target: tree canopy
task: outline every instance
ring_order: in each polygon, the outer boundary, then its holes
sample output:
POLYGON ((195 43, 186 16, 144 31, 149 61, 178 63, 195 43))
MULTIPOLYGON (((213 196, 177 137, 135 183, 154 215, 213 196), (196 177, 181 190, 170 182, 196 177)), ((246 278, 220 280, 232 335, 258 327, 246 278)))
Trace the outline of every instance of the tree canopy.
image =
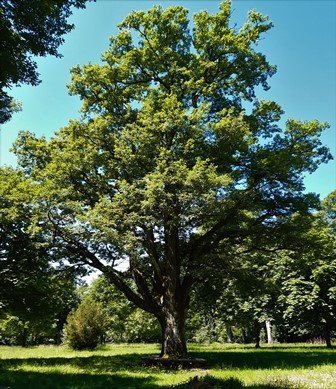
POLYGON ((101 64, 91 64, 72 69, 71 93, 79 95, 83 102, 81 120, 73 120, 51 139, 37 138, 32 133, 21 133, 14 147, 20 166, 26 177, 27 183, 35 191, 36 233, 42 229, 54 248, 67 253, 68 261, 98 269, 137 306, 154 315, 160 323, 163 335, 162 356, 180 356, 186 353, 184 326, 191 286, 204 281, 203 272, 211 262, 221 269, 223 261, 218 254, 228 247, 230 255, 238 255, 241 251, 269 249, 286 244, 283 235, 293 224, 296 214, 307 214, 318 205, 318 196, 304 192, 303 176, 331 158, 330 154, 319 138, 327 123, 288 119, 284 128, 279 123, 283 111, 276 102, 259 100, 255 94, 258 86, 268 89, 267 79, 275 73, 275 68, 257 48, 258 41, 273 26, 268 18, 255 11, 250 11, 246 22, 239 28, 230 24, 231 2, 223 2, 215 15, 204 11, 194 14, 192 27, 187 9, 179 6, 164 8, 156 6, 147 11, 132 12, 120 25, 118 34, 110 39, 110 45, 101 64))
MULTIPOLYGON (((9 328, 17 342, 25 346, 29 337, 37 339, 36 332, 38 327, 40 332, 48 330, 48 337, 54 337, 59 341, 61 331, 68 313, 75 303, 76 271, 59 265, 63 257, 55 258, 43 236, 42 231, 32 234, 35 224, 32 197, 34 193, 26 184, 22 172, 7 168, 0 168, 0 307, 1 311, 0 319, 5 318, 5 327, 9 328)), ((1 334, 2 342, 6 337, 3 333, 9 333, 5 329, 1 334)))
POLYGON ((0 34, 1 38, 0 49, 0 124, 9 120, 13 112, 17 108, 17 104, 8 93, 8 89, 12 88, 15 85, 20 85, 25 84, 36 85, 40 82, 36 62, 34 57, 39 56, 51 55, 59 57, 58 48, 64 41, 64 35, 73 29, 73 25, 66 21, 72 13, 72 7, 83 8, 87 0, 36 0, 32 1, 28 0, 0 0, 0 34))

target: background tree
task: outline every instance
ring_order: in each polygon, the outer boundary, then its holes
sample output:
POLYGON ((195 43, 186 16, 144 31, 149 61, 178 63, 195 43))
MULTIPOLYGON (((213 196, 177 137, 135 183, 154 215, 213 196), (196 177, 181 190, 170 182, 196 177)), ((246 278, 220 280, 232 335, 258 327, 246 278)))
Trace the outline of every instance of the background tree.
POLYGON ((322 208, 321 215, 324 221, 329 227, 333 233, 336 233, 336 190, 334 190, 323 200, 322 204, 322 208))
POLYGON ((245 342, 255 342, 256 347, 260 347, 260 332, 265 327, 265 323, 273 319, 276 308, 276 300, 280 290, 273 275, 277 271, 274 265, 274 257, 277 251, 276 247, 272 247, 272 239, 267 238, 268 243, 258 242, 259 250, 252 249, 256 242, 246 242, 242 245, 221 246, 221 253, 217 254, 214 262, 208 261, 206 271, 203 271, 203 283, 194 285, 194 296, 192 302, 199 310, 201 306, 203 317, 211 324, 215 340, 227 338, 230 342, 233 335, 232 328, 234 328, 235 338, 245 342), (218 260, 222 266, 218 269, 218 260))
POLYGON ((11 304, 4 307, 1 312, 0 323, 0 341, 7 344, 18 344, 25 347, 29 344, 54 343, 59 344, 62 339, 62 332, 69 312, 77 306, 79 302, 76 292, 76 283, 74 277, 66 271, 60 272, 49 268, 35 273, 39 278, 30 273, 30 283, 26 285, 26 289, 19 288, 22 294, 19 299, 18 293, 14 286, 11 290, 16 298, 11 300, 11 304))
POLYGON ((36 234, 32 239, 29 233, 29 229, 32 225, 32 209, 31 204, 28 199, 31 193, 25 186, 23 174, 8 168, 4 168, 0 170, 0 178, 1 182, 0 191, 0 275, 1 279, 0 294, 0 302, 3 308, 8 309, 15 306, 16 302, 25 298, 29 298, 29 291, 35 288, 35 281, 44 270, 49 269, 48 258, 41 234, 36 234))
POLYGON ((243 341, 254 341, 256 349, 260 347, 260 334, 262 329, 265 328, 265 323, 273 319, 275 307, 275 298, 277 294, 276 286, 272 277, 272 268, 270 264, 272 261, 271 255, 258 252, 253 254, 245 254, 240 258, 240 262, 226 279, 226 285, 224 284, 219 297, 216 302, 217 308, 221 315, 227 318, 228 322, 240 328, 242 332, 243 341))
MULTIPOLYGON (((253 250, 266 237, 279 236, 294 212, 307 213, 319 203, 316 195, 303 193, 303 172, 313 172, 320 163, 328 161, 331 155, 318 139, 326 124, 288 120, 283 130, 278 123, 283 110, 275 102, 259 101, 255 95, 255 88, 260 85, 267 89, 267 78, 275 73, 275 69, 256 48, 261 35, 272 28, 268 18, 255 11, 249 13, 247 22, 240 28, 230 26, 231 3, 223 2, 217 14, 212 15, 204 11, 194 15, 194 26, 190 30, 187 10, 180 6, 163 9, 157 6, 146 12, 133 12, 119 26, 119 33, 113 38, 101 64, 73 68, 70 93, 78 94, 83 101, 83 121, 72 121, 51 140, 39 139, 28 133, 21 134, 15 147, 21 169, 25 172, 29 186, 36 187, 40 227, 56 248, 67 250, 69 261, 98 269, 137 306, 155 316, 162 329, 162 356, 180 357, 186 354, 185 322, 191 287, 203 281, 202 270, 220 251, 223 244, 227 246, 253 242, 253 250), (246 100, 252 109, 242 108, 246 100)), ((219 255, 216 267, 222 267, 219 255)))
POLYGON ((284 324, 289 333, 298 335, 303 339, 320 336, 325 339, 327 347, 331 347, 331 337, 336 328, 336 254, 335 215, 334 211, 336 202, 333 191, 322 203, 322 209, 315 217, 313 225, 301 239, 301 249, 295 252, 291 251, 284 252, 278 259, 277 272, 278 283, 281 291, 277 304, 284 318, 284 324))
POLYGON ((153 316, 146 312, 138 308, 128 301, 126 297, 112 284, 103 276, 101 276, 91 284, 87 292, 86 296, 101 304, 104 313, 106 318, 106 341, 131 343, 134 342, 161 342, 161 334, 157 322, 153 316))
POLYGON ((63 36, 75 27, 66 21, 72 13, 71 7, 79 8, 83 8, 87 0, 36 0, 32 1, 28 0, 0 0, 0 34, 1 38, 0 49, 0 124, 9 120, 14 110, 17 109, 17 103, 9 96, 7 92, 12 86, 25 84, 36 85, 40 82, 38 77, 37 66, 33 56, 40 56, 51 55, 59 57, 58 48, 63 42, 63 36))
POLYGON ((114 342, 127 342, 126 324, 127 318, 135 308, 114 285, 109 283, 104 277, 99 277, 97 280, 93 281, 88 290, 86 295, 93 300, 101 304, 105 314, 107 322, 107 340, 114 342))
POLYGON ((47 338, 55 338, 56 342, 60 340, 60 334, 67 315, 76 303, 75 293, 77 273, 76 269, 64 268, 60 263, 61 257, 57 257, 57 263, 43 237, 41 233, 31 234, 34 227, 32 203, 31 198, 33 192, 26 186, 22 173, 9 168, 1 168, 0 173, 0 301, 2 325, 1 336, 24 345, 29 341, 35 343, 47 338))

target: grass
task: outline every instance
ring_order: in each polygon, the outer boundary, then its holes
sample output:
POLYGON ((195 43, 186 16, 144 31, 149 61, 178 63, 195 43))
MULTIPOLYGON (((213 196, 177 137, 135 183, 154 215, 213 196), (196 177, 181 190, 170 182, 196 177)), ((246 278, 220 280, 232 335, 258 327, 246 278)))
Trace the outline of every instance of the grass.
POLYGON ((214 344, 210 345, 190 344, 189 349, 189 356, 207 359, 207 368, 203 370, 185 370, 169 371, 158 368, 141 367, 141 356, 158 353, 160 346, 145 344, 133 344, 131 345, 106 345, 94 351, 73 351, 64 346, 43 346, 27 348, 0 346, 0 388, 72 388, 166 388, 170 387, 183 388, 207 388, 212 387, 232 389, 240 388, 261 389, 272 388, 336 388, 336 350, 329 350, 319 345, 286 345, 264 346, 258 351, 251 346, 214 344), (204 385, 189 383, 196 375, 198 382, 205 381, 204 385))

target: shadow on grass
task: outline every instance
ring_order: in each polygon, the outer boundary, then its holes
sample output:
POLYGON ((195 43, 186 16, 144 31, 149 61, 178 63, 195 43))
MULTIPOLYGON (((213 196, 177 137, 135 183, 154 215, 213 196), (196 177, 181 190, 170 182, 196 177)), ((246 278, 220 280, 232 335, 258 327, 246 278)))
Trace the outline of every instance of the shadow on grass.
MULTIPOLYGON (((158 388, 159 386, 151 376, 141 377, 131 377, 120 374, 115 375, 97 374, 67 374, 53 373, 31 372, 18 371, 16 372, 7 372, 8 375, 0 377, 0 388, 23 389, 43 389, 49 388, 58 389, 71 389, 114 388, 126 388, 130 389, 145 388, 158 388)), ((280 381, 268 384, 252 385, 245 385, 239 380, 233 378, 225 379, 220 379, 212 377, 207 377, 198 381, 193 379, 188 382, 173 386, 160 386, 160 388, 173 389, 207 389, 212 388, 235 389, 293 389, 293 386, 284 381, 280 381)))
POLYGON ((322 350, 318 348, 302 349, 302 352, 297 350, 278 349, 268 348, 270 349, 260 350, 253 352, 250 351, 245 353, 241 351, 228 350, 214 352, 208 351, 192 352, 188 353, 190 357, 199 357, 203 358, 207 361, 206 368, 237 368, 258 369, 281 368, 289 369, 306 368, 326 364, 336 364, 336 351, 328 350, 329 351, 322 350))
POLYGON ((48 388, 59 389, 64 388, 71 389, 114 388, 151 388, 156 387, 154 380, 150 376, 142 377, 130 377, 126 375, 120 374, 109 375, 100 373, 94 374, 76 374, 48 372, 7 371, 5 375, 2 370, 0 373, 0 388, 21 389, 44 389, 48 388))
POLYGON ((181 389, 205 389, 212 388, 235 389, 241 389, 245 388, 250 389, 289 389, 293 389, 293 385, 283 380, 272 383, 267 384, 251 385, 244 385, 240 380, 233 378, 225 379, 221 379, 209 376, 204 377, 199 380, 197 376, 188 382, 173 386, 170 388, 181 389))
MULTIPOLYGON (((81 388, 154 388, 159 386, 160 374, 170 374, 159 368, 148 368, 141 366, 141 358, 144 353, 133 353, 121 355, 99 355, 68 357, 19 358, 5 359, 0 360, 0 388, 81 388)), ((328 364, 336 364, 336 352, 332 350, 326 350, 312 347, 311 349, 293 350, 287 348, 279 349, 271 348, 256 351, 239 349, 214 351, 202 350, 194 351, 189 353, 190 357, 204 358, 207 362, 207 368, 228 369, 262 369, 283 368, 287 369, 308 368, 319 365, 328 364)), ((199 383, 191 382, 178 385, 176 388, 225 388, 229 389, 244 388, 256 389, 279 388, 291 388, 287 382, 272 382, 262 385, 244 386, 241 382, 234 379, 221 380, 211 377, 209 382, 199 383)))
POLYGON ((260 349, 256 349, 255 344, 243 344, 231 343, 233 344, 224 343, 225 347, 223 349, 223 344, 219 343, 209 343, 203 344, 191 343, 192 349, 201 351, 206 350, 213 346, 219 351, 225 350, 244 350, 248 351, 267 350, 290 350, 294 349, 299 350, 309 350, 322 351, 320 352, 327 351, 336 350, 336 344, 329 349, 323 344, 308 344, 304 343, 298 344, 280 344, 282 343, 277 344, 267 345, 268 344, 262 345, 260 349))
POLYGON ((134 372, 144 370, 141 365, 141 354, 134 354, 128 354, 108 356, 101 356, 97 355, 89 356, 85 356, 67 357, 61 357, 21 358, 16 358, 2 359, 0 363, 0 372, 7 369, 17 369, 24 365, 28 365, 31 367, 55 367, 59 366, 62 367, 67 366, 89 371, 92 373, 107 373, 125 371, 132 371, 134 372))
POLYGON ((20 388, 24 389, 29 388, 39 389, 52 388, 74 388, 78 389, 105 388, 149 388, 156 387, 155 382, 155 378, 150 375, 151 370, 144 370, 141 366, 141 354, 128 354, 126 355, 104 356, 93 356, 34 358, 16 358, 0 360, 0 389, 9 388, 20 388), (138 372, 146 373, 145 377, 132 377, 129 373, 136 373, 138 372), (68 372, 74 369, 75 373, 68 372), (22 369, 34 371, 25 371, 22 369), (56 368, 59 372, 55 372, 56 368))

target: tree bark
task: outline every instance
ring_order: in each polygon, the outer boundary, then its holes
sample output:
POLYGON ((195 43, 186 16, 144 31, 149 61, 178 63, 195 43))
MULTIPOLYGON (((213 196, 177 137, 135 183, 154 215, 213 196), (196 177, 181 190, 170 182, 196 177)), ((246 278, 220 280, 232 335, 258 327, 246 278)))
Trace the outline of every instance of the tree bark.
POLYGON ((227 341, 228 343, 232 343, 233 339, 232 328, 230 325, 227 325, 226 328, 227 341))
POLYGON ((248 342, 246 329, 244 328, 241 329, 242 333, 242 340, 244 344, 247 344, 248 342))
POLYGON ((255 344, 255 348, 260 348, 260 339, 261 325, 262 324, 255 320, 253 328, 254 332, 255 344))
POLYGON ((331 327, 328 321, 327 321, 325 325, 325 334, 324 338, 325 336, 326 347, 328 348, 332 348, 331 337, 331 327))
POLYGON ((267 342, 268 344, 272 344, 273 342, 272 333, 272 329, 271 322, 268 320, 267 319, 265 323, 267 338, 267 342))
POLYGON ((160 357, 165 358, 181 358, 185 357, 187 353, 187 349, 185 335, 185 308, 180 308, 179 310, 167 308, 165 308, 163 316, 159 320, 161 326, 162 336, 162 341, 161 352, 160 357))
POLYGON ((25 324, 24 326, 20 332, 19 337, 19 345, 22 347, 27 347, 28 335, 28 331, 26 327, 25 328, 25 324))

